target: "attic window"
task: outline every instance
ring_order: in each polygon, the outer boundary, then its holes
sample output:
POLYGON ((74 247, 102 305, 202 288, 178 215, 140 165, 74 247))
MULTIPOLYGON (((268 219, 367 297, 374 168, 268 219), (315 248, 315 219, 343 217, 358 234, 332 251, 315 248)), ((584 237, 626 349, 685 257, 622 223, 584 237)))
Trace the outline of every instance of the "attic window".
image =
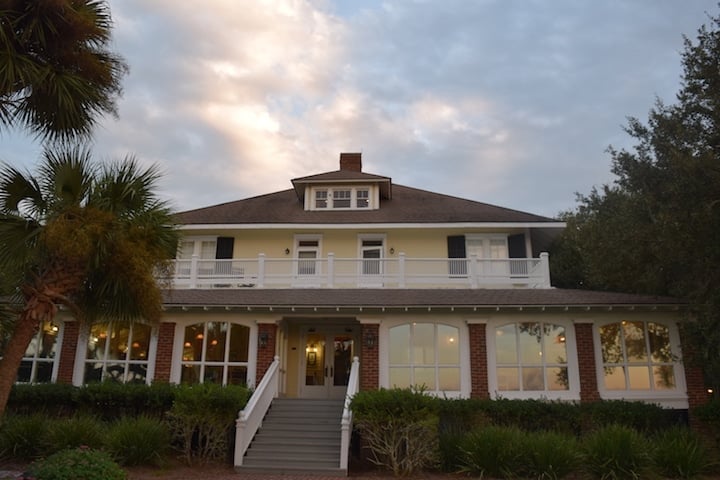
POLYGON ((309 209, 316 210, 323 210, 328 209, 341 210, 371 209, 378 204, 377 192, 373 192, 372 187, 364 186, 353 187, 347 186, 330 187, 316 188, 312 189, 312 202, 309 209))

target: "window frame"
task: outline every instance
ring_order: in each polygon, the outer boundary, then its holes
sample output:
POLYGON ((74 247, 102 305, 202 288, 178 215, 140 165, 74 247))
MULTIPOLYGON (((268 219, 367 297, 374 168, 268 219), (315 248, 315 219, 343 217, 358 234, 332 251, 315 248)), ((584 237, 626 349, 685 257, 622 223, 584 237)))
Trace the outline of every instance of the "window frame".
MULTIPOLYGON (((170 380, 171 383, 182 384, 182 370, 184 364, 202 364, 223 367, 223 382, 227 380, 227 366, 245 366, 247 370, 246 380, 248 387, 255 388, 257 357, 258 327, 255 321, 238 318, 225 318, 213 316, 211 317, 201 315, 191 318, 176 322, 170 380), (227 323, 231 325, 237 325, 248 328, 248 362, 206 361, 206 349, 202 352, 200 361, 193 361, 189 362, 182 359, 185 340, 185 331, 186 327, 197 324, 204 324, 204 332, 207 332, 207 326, 209 322, 220 323, 227 323)), ((229 351, 226 347, 225 358, 229 355, 229 351)), ((202 367, 200 377, 202 380, 202 367)), ((197 384, 205 383, 201 381, 197 384)))
MULTIPOLYGON (((575 335, 574 323, 570 320, 551 316, 525 315, 491 320, 486 323, 487 366, 488 370, 488 385, 491 398, 524 399, 541 399, 571 401, 580 401, 580 388, 579 369, 577 357, 577 345, 575 335), (512 324, 518 325, 522 323, 538 323, 561 326, 565 329, 565 345, 567 357, 566 362, 568 381, 568 390, 549 390, 546 383, 544 390, 499 390, 497 372, 498 364, 497 359, 496 330, 501 327, 512 324)), ((543 362, 540 366, 545 374, 548 367, 547 362, 543 362)), ((522 366, 522 358, 517 358, 517 365, 522 366)))
POLYGON ((377 209, 377 189, 370 185, 333 185, 331 186, 318 186, 310 188, 310 201, 306 203, 308 210, 327 211, 361 211, 377 209), (336 193, 341 192, 349 192, 349 197, 336 198, 336 193), (344 202, 348 202, 348 206, 339 207, 335 205, 335 200, 344 202), (326 195, 320 200, 318 196, 321 192, 326 195), (359 192, 367 192, 362 196, 358 196, 359 192))
MULTIPOLYGON (((18 370, 14 383, 19 384, 38 384, 55 383, 57 380, 59 365, 59 361, 62 354, 62 348, 65 326, 65 322, 56 318, 49 322, 51 328, 56 327, 57 333, 53 348, 55 354, 51 357, 38 357, 39 348, 35 348, 35 353, 31 356, 27 356, 27 348, 23 355, 20 368, 18 370), (37 370, 40 363, 45 364, 51 364, 50 380, 47 382, 43 381, 37 382, 37 370), (28 382, 18 380, 19 371, 22 367, 22 363, 30 362, 30 381, 28 382)), ((44 331, 41 326, 32 341, 36 342, 36 345, 40 345, 44 331)), ((4 340, 5 345, 9 338, 4 340)), ((0 359, 2 358, 1 351, 0 353, 0 359)), ((26 347, 30 348, 30 344, 26 347)))
MULTIPOLYGON (((154 372, 156 359, 158 330, 157 326, 149 326, 150 330, 149 335, 147 356, 145 360, 119 359, 108 359, 107 355, 109 348, 107 344, 102 358, 92 359, 87 358, 88 350, 88 345, 93 325, 86 325, 79 337, 79 345, 77 352, 74 372, 73 377, 73 384, 78 386, 87 384, 85 380, 86 372, 86 366, 91 363, 102 363, 101 382, 106 381, 107 364, 123 364, 123 375, 126 376, 131 365, 140 365, 144 364, 146 366, 145 383, 147 385, 151 384, 154 378, 154 372)), ((108 327, 107 331, 112 332, 115 327, 123 328, 122 322, 107 321, 97 323, 107 323, 108 327)), ((132 332, 136 324, 132 324, 128 326, 130 329, 129 339, 132 339, 132 332)), ((126 384, 128 379, 126 377, 121 383, 126 384)))
MULTIPOLYGON (((593 326, 593 337, 595 352, 596 370, 598 391, 602 399, 615 400, 619 399, 648 401, 656 403, 668 408, 688 408, 687 391, 679 330, 677 320, 668 318, 661 315, 625 315, 597 322, 593 326), (600 333, 600 328, 605 326, 623 322, 621 321, 638 322, 643 322, 647 345, 647 323, 654 323, 662 325, 668 329, 669 345, 675 360, 672 363, 675 380, 675 389, 655 389, 653 385, 648 389, 609 389, 605 388, 604 366, 600 333)), ((641 364, 650 368, 654 365, 660 365, 667 364, 667 362, 652 362, 650 351, 645 351, 648 357, 646 363, 641 364)), ((625 354, 623 363, 615 363, 612 365, 642 365, 638 362, 628 362, 625 354)))
MULTIPOLYGON (((434 324, 435 340, 437 342, 437 327, 441 325, 456 328, 458 332, 460 390, 444 391, 430 390, 426 391, 427 394, 441 397, 454 398, 469 398, 471 391, 470 356, 468 338, 468 330, 466 322, 459 318, 439 317, 418 317, 414 318, 406 318, 383 321, 379 327, 379 386, 383 388, 393 388, 390 384, 390 330, 395 327, 415 323, 434 324)), ((433 365, 438 369, 436 346, 436 360, 433 365)))

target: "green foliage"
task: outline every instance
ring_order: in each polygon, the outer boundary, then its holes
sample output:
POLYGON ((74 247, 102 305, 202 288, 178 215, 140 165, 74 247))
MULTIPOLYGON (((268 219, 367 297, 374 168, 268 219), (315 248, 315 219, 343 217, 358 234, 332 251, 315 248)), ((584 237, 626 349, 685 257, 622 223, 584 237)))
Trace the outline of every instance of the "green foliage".
POLYGON ((586 471, 598 479, 640 479, 649 469, 651 462, 651 458, 647 439, 636 431, 628 427, 617 425, 610 425, 590 434, 583 440, 583 463, 586 471))
POLYGON ((53 452, 85 446, 92 448, 102 448, 105 440, 106 428, 104 424, 95 417, 84 415, 77 415, 69 418, 54 418, 48 420, 48 428, 46 440, 47 452, 53 452))
POLYGON ((377 465, 387 468, 396 475, 409 476, 418 471, 436 464, 438 449, 438 429, 437 400, 424 394, 423 389, 382 389, 358 392, 352 399, 351 407, 354 413, 354 423, 371 454, 370 460, 377 465))
POLYGON ((568 435, 554 432, 529 432, 524 439, 524 462, 527 476, 540 480, 555 480, 563 478, 578 470, 581 460, 579 448, 576 439, 568 435))
POLYGON ((173 436, 187 463, 204 463, 210 460, 223 458, 229 454, 230 444, 228 440, 239 411, 246 405, 251 393, 247 387, 230 385, 224 387, 213 384, 202 384, 178 387, 173 405, 166 418, 173 436))
POLYGON ((646 125, 634 118, 630 118, 625 132, 636 142, 632 150, 609 149, 616 181, 579 198, 578 209, 561 215, 569 227, 550 251, 551 270, 555 286, 572 287, 674 296, 688 301, 694 321, 684 326, 685 344, 693 347, 684 350, 685 358, 701 366, 714 391, 720 393, 720 268, 720 165, 720 67, 720 17, 710 18, 710 26, 700 28, 694 41, 686 38, 682 56, 683 82, 675 105, 665 105, 659 99, 651 110, 646 125))
POLYGON ((462 471, 483 478, 487 476, 503 478, 510 476, 518 476, 524 474, 524 457, 526 453, 525 442, 525 433, 515 427, 505 427, 492 426, 476 430, 466 435, 460 445, 462 453, 460 466, 462 471))
POLYGON ((19 414, 29 414, 33 412, 44 412, 51 416, 62 417, 80 413, 108 420, 114 420, 127 416, 145 415, 161 418, 172 406, 178 386, 165 383, 156 383, 151 385, 139 384, 121 384, 113 382, 105 382, 77 387, 66 384, 17 384, 13 386, 8 404, 9 411, 19 414))
POLYGON ((695 478, 704 473, 709 472, 712 465, 708 451, 703 445, 699 437, 686 428, 677 427, 664 431, 654 438, 654 446, 653 457, 655 466, 659 473, 670 478, 682 478, 686 479, 695 478))
POLYGON ((621 425, 642 433, 650 433, 668 428, 676 424, 677 420, 672 417, 671 412, 656 404, 618 400, 594 402, 580 405, 582 420, 585 432, 612 425, 621 425))
POLYGON ((170 449, 170 434, 167 424, 157 419, 144 416, 133 418, 124 418, 113 424, 108 432, 106 442, 106 450, 122 465, 161 465, 165 455, 170 449))
POLYGON ((16 460, 25 461, 33 460, 46 453, 48 426, 47 417, 42 414, 27 415, 18 415, 6 416, 0 426, 0 455, 4 458, 11 458, 16 460))
POLYGON ((107 453, 87 448, 78 448, 58 452, 42 460, 37 461, 30 466, 30 471, 37 480, 126 480, 126 474, 112 459, 107 453))

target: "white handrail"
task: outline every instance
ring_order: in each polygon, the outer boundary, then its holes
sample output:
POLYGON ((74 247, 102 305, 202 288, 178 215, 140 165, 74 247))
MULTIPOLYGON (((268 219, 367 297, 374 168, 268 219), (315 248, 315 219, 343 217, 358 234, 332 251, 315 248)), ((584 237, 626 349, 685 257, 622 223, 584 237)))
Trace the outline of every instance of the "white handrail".
POLYGON ((353 397, 359 390, 359 358, 355 356, 352 362, 341 421, 341 441, 340 464, 340 469, 347 471, 350 443, 352 428, 352 412, 350 405, 353 397))
POLYGON ((239 412, 236 422, 236 429, 234 463, 235 466, 241 466, 243 462, 243 458, 255 434, 261 425, 264 417, 273 399, 277 397, 278 391, 279 356, 275 356, 273 361, 269 367, 260 383, 254 392, 243 410, 239 412))

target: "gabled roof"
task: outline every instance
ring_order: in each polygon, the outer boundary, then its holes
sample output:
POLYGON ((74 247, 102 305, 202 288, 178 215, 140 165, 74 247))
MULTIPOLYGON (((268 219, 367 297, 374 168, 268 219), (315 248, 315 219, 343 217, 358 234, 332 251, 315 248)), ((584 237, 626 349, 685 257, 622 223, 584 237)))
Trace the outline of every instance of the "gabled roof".
MULTIPOLYGON (((381 199, 380 208, 375 210, 321 210, 307 211, 292 189, 213 206, 182 212, 176 215, 176 220, 179 224, 188 225, 297 224, 400 224, 494 223, 532 225, 539 227, 562 228, 562 223, 550 218, 488 204, 394 184, 392 198, 381 199)), ((369 176, 375 179, 387 178, 356 172, 338 171, 345 176, 369 176)), ((337 174, 339 172, 331 172, 318 177, 337 174)), ((302 180, 314 177, 304 177, 302 180)))

